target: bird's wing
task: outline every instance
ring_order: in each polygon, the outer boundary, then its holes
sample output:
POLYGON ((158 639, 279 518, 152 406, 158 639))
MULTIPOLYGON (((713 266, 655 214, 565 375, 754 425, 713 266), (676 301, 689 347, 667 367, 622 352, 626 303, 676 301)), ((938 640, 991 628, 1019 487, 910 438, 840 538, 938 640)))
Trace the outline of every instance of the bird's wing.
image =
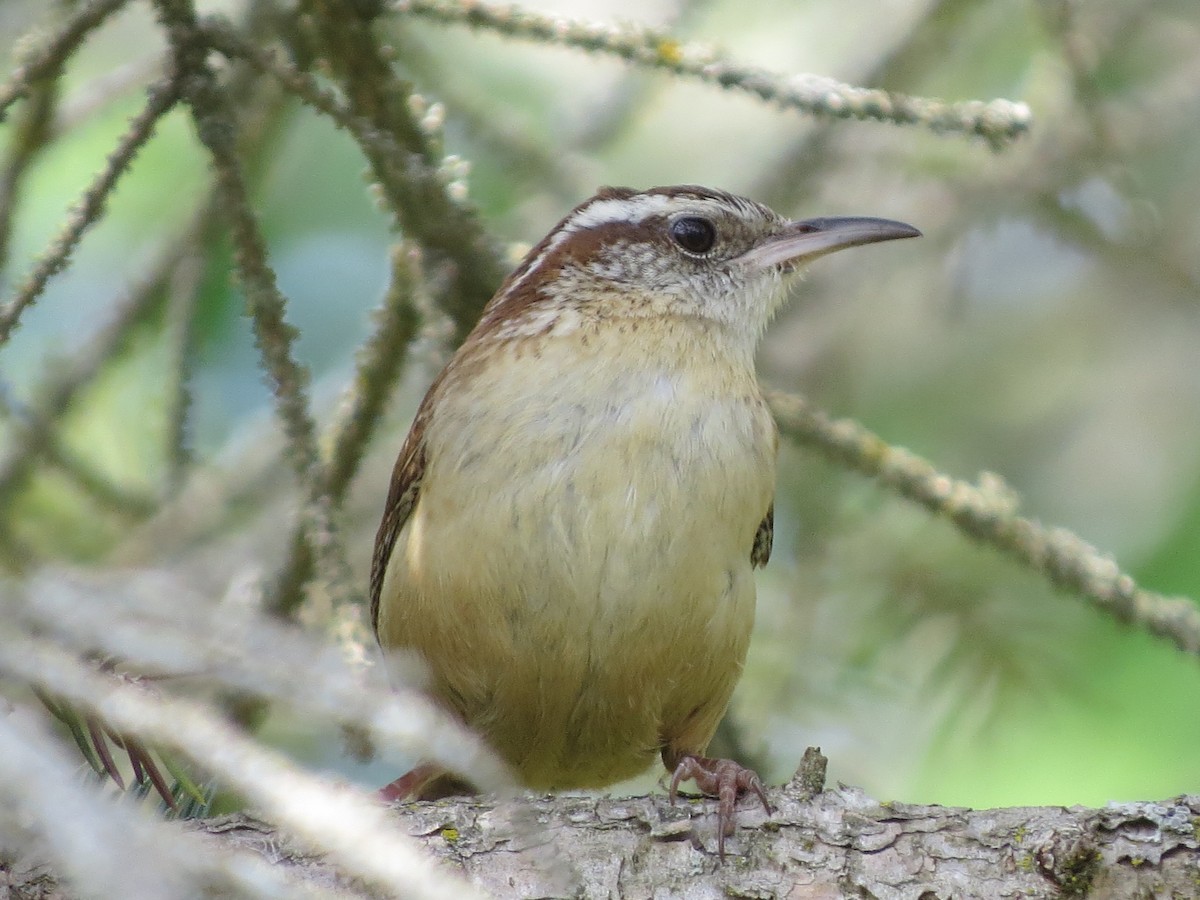
POLYGON ((432 397, 440 378, 430 388, 417 412, 407 437, 394 466, 383 514, 375 539, 370 580, 370 613, 372 628, 378 637, 378 627, 381 595, 385 574, 399 534, 416 504, 426 465, 426 433, 433 406, 432 397))
POLYGON ((773 527, 774 507, 772 503, 757 530, 750 556, 753 567, 762 567, 766 565, 770 557, 773 541, 773 527))

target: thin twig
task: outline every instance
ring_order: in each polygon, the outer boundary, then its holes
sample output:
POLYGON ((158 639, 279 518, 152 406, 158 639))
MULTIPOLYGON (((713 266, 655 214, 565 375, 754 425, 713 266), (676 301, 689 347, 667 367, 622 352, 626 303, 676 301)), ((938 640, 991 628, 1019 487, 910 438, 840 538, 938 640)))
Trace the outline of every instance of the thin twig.
POLYGON ((396 155, 378 156, 369 145, 362 148, 401 231, 427 251, 427 267, 444 269, 445 284, 437 300, 454 321, 460 341, 477 322, 483 307, 508 272, 499 251, 463 192, 451 189, 452 178, 440 171, 445 162, 440 140, 431 140, 412 104, 412 86, 397 76, 376 35, 374 18, 383 8, 381 3, 373 11, 363 6, 350 13, 339 0, 307 0, 321 43, 324 57, 342 83, 348 107, 371 123, 375 129, 394 135, 410 156, 399 168, 396 155))
POLYGON ((54 124, 54 134, 56 138, 97 118, 128 97, 143 91, 147 85, 165 74, 165 60, 159 56, 134 59, 109 71, 96 74, 88 79, 86 85, 72 87, 72 92, 64 97, 54 124))
POLYGON ((201 249, 183 254, 175 270, 170 284, 166 328, 166 339, 170 356, 165 438, 167 471, 166 478, 167 491, 172 494, 179 489, 192 458, 188 440, 188 414, 191 404, 190 381, 193 361, 194 317, 203 282, 205 259, 201 249))
MULTIPOLYGON (((0 462, 0 509, 5 506, 33 473, 44 454, 54 446, 54 429, 77 395, 105 365, 118 355, 134 329, 153 315, 165 298, 165 282, 181 250, 177 247, 168 253, 145 281, 135 287, 107 324, 82 348, 74 353, 70 368, 37 391, 39 399, 14 435, 11 450, 0 462)), ((80 483, 87 484, 86 475, 78 472, 80 483)), ((96 495, 103 499, 106 493, 102 491, 96 495)))
POLYGON ((998 548, 1046 577, 1052 584, 1082 596, 1104 612, 1172 642, 1179 650, 1200 656, 1200 609, 1186 597, 1167 597, 1142 589, 1109 558, 1067 529, 1051 528, 1016 514, 1016 499, 996 476, 987 476, 978 487, 938 472, 929 462, 901 448, 893 447, 852 420, 835 420, 797 396, 773 393, 767 398, 783 433, 798 442, 816 448, 836 462, 873 477, 902 496, 949 520, 972 539, 998 548))
MULTIPOLYGON (((0 417, 15 420, 16 434, 23 435, 24 449, 36 457, 39 453, 46 464, 57 469, 95 501, 112 511, 128 517, 143 517, 153 512, 157 505, 156 499, 146 492, 116 483, 90 460, 67 445, 55 431, 54 424, 38 412, 18 402, 8 394, 4 385, 0 382, 0 417)), ((10 481, 12 458, 6 458, 0 468, 0 495, 10 496, 13 485, 10 481)), ((31 475, 33 467, 28 465, 24 471, 31 475)))
POLYGON ((198 28, 212 48, 232 59, 239 59, 277 80, 284 89, 349 131, 372 165, 373 174, 383 188, 398 228, 432 255, 431 264, 443 266, 450 275, 440 297, 441 305, 454 321, 460 340, 475 324, 484 305, 504 277, 507 268, 503 255, 481 226, 473 210, 450 195, 445 181, 420 153, 400 145, 395 130, 373 120, 312 77, 282 60, 277 54, 264 51, 242 38, 229 24, 216 17, 206 17, 198 28))
POLYGON ((329 455, 327 488, 335 503, 340 503, 361 459, 362 454, 394 385, 402 372, 409 348, 419 324, 419 317, 413 302, 415 283, 412 256, 416 251, 402 243, 393 247, 390 285, 383 303, 374 315, 375 329, 356 353, 356 367, 354 377, 330 430, 332 449, 329 455))
POLYGON ((70 256, 85 231, 99 219, 106 201, 120 178, 128 169, 135 155, 150 138, 157 123, 179 100, 179 86, 173 78, 160 81, 150 87, 148 101, 140 113, 132 119, 130 125, 108 157, 103 169, 68 214, 65 226, 9 301, 0 305, 0 348, 7 341, 23 310, 38 297, 51 277, 65 268, 70 256))
MULTIPOLYGON (((586 156, 599 156, 604 148, 612 146, 638 122, 642 120, 657 95, 672 88, 671 80, 627 77, 617 82, 605 95, 593 101, 580 131, 571 142, 576 151, 586 156)), ((667 11, 658 28, 664 33, 679 35, 687 34, 716 4, 716 0, 684 0, 667 11)))
MULTIPOLYGON (((463 333, 472 326, 485 298, 480 285, 486 281, 488 295, 501 278, 499 258, 489 244, 482 253, 471 255, 469 235, 476 232, 481 248, 487 239, 472 215, 448 198, 446 184, 418 155, 401 147, 388 129, 380 127, 345 104, 313 78, 243 40, 228 24, 210 17, 195 34, 223 54, 246 61, 255 68, 276 78, 283 87, 349 130, 372 163, 389 196, 398 227, 408 232, 410 220, 414 226, 413 239, 436 252, 453 244, 455 256, 467 251, 470 266, 453 266, 460 279, 459 290, 444 296, 447 307, 457 310, 456 324, 463 333), (439 221, 439 215, 452 207, 455 213, 451 222, 439 221)), ((338 540, 329 523, 357 466, 377 413, 400 370, 403 359, 402 349, 411 339, 417 322, 408 299, 411 283, 396 270, 385 318, 371 340, 376 344, 358 370, 355 383, 370 390, 359 394, 359 407, 334 430, 328 470, 320 469, 321 487, 294 534, 287 557, 271 591, 271 607, 285 613, 295 609, 313 572, 312 543, 338 540), (403 299, 405 310, 393 305, 403 299)), ((326 577, 339 578, 349 570, 340 563, 326 577)))
POLYGON ((578 148, 564 146, 572 140, 560 140, 551 145, 520 116, 497 115, 495 98, 488 93, 480 93, 470 84, 457 91, 454 78, 448 76, 458 63, 419 40, 420 36, 398 29, 389 37, 405 74, 419 85, 429 85, 441 104, 452 110, 455 124, 506 173, 506 178, 570 207, 577 202, 581 193, 580 180, 584 169, 578 148))
POLYGON ((41 45, 26 52, 25 58, 4 84, 0 85, 0 123, 13 102, 28 94, 33 83, 46 76, 56 74, 92 30, 102 24, 107 18, 126 4, 129 0, 96 0, 85 5, 55 30, 51 38, 41 45))
MULTIPOLYGON (((845 135, 833 119, 802 133, 767 172, 761 174, 748 195, 767 199, 779 210, 790 210, 814 195, 814 187, 829 177, 830 163, 845 151, 845 142, 836 139, 845 135)), ((925 8, 920 18, 909 25, 905 34, 891 36, 897 41, 858 77, 866 83, 881 84, 904 83, 906 73, 917 64, 929 65, 932 58, 927 49, 953 39, 952 24, 956 24, 964 8, 972 7, 974 0, 936 0, 925 8)))
POLYGON ((183 97, 192 111, 201 141, 209 152, 216 174, 218 196, 231 225, 236 267, 245 295, 257 343, 288 444, 288 453, 307 498, 300 522, 315 547, 323 575, 339 608, 358 596, 334 520, 334 508, 326 489, 326 479, 317 449, 315 420, 311 416, 307 394, 309 371, 294 358, 293 345, 299 333, 286 319, 286 300, 278 288, 275 274, 267 260, 266 246, 253 210, 237 153, 237 126, 227 97, 206 60, 209 47, 198 25, 191 0, 159 0, 157 7, 168 30, 177 69, 188 85, 183 97))
POLYGON ((375 129, 369 121, 350 110, 343 99, 313 76, 289 64, 276 52, 262 49, 241 36, 231 24, 216 15, 202 18, 196 31, 214 50, 230 59, 244 61, 257 71, 271 76, 287 91, 315 110, 327 116, 337 125, 346 129, 362 147, 369 147, 380 154, 399 154, 402 148, 391 135, 375 129))
POLYGON ((997 150, 1028 130, 1032 117, 1027 105, 1002 99, 954 103, 853 86, 815 75, 781 75, 725 59, 709 47, 683 43, 661 30, 594 23, 535 13, 516 6, 500 7, 477 2, 446 2, 442 0, 395 0, 391 7, 400 13, 448 24, 460 24, 490 30, 506 36, 559 45, 615 56, 637 65, 653 68, 753 95, 768 103, 818 116, 887 122, 903 125, 919 125, 936 132, 957 132, 980 136, 997 150))
POLYGON ((23 107, 11 128, 12 132, 0 177, 0 278, 7 266, 13 223, 19 203, 21 185, 37 156, 49 144, 53 122, 59 98, 59 86, 57 81, 48 77, 30 88, 30 102, 23 107))
POLYGON ((237 268, 265 370, 270 380, 278 412, 283 423, 293 464, 306 485, 314 479, 318 465, 314 423, 310 415, 306 391, 309 380, 309 372, 293 358, 293 345, 299 334, 286 318, 286 302, 277 285, 275 274, 267 261, 266 246, 250 204, 237 155, 236 127, 225 98, 205 58, 207 47, 197 39, 194 11, 188 3, 164 0, 158 4, 170 34, 178 70, 187 83, 185 99, 192 111, 200 139, 210 154, 217 180, 217 190, 224 212, 231 225, 237 268))
MULTIPOLYGON (((324 467, 325 489, 335 510, 339 508, 392 388, 402 371, 419 319, 413 300, 414 280, 409 254, 413 252, 402 243, 393 249, 391 282, 383 304, 375 315, 376 328, 358 352, 355 374, 335 421, 329 428, 326 445, 331 447, 324 467)), ((285 616, 294 611, 303 597, 303 590, 313 573, 312 548, 305 530, 298 526, 293 533, 287 556, 268 594, 267 607, 285 616)))
POLYGON ((278 413, 284 425, 294 466, 305 481, 315 477, 317 465, 315 425, 310 415, 307 394, 309 375, 307 369, 294 359, 292 349, 299 332, 286 320, 286 301, 277 286, 275 275, 267 262, 265 244, 258 228, 233 151, 233 140, 226 141, 228 120, 206 109, 197 112, 198 128, 207 134, 226 214, 231 221, 238 273, 247 302, 264 368, 270 379, 278 413))

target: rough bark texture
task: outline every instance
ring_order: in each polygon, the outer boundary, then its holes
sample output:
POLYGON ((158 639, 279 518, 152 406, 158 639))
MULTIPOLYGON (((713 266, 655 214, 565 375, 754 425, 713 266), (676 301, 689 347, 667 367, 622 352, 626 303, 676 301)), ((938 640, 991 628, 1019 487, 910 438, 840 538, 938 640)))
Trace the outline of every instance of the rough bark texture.
MULTIPOLYGON (((979 810, 875 802, 856 789, 842 786, 810 796, 797 781, 770 794, 776 811, 769 817, 754 803, 743 802, 724 864, 717 860, 712 800, 687 798, 673 808, 662 795, 621 799, 586 796, 540 797, 501 801, 471 798, 397 806, 396 814, 431 853, 500 898, 782 898, 823 900, 846 897, 891 900, 948 900, 952 898, 1187 898, 1200 896, 1200 797, 1117 805, 1101 809, 1047 807, 979 810)), ((253 851, 312 883, 367 897, 322 860, 253 818, 240 815, 198 822, 195 827, 226 847, 253 851)), ((66 897, 43 867, 0 868, 0 897, 66 897)))

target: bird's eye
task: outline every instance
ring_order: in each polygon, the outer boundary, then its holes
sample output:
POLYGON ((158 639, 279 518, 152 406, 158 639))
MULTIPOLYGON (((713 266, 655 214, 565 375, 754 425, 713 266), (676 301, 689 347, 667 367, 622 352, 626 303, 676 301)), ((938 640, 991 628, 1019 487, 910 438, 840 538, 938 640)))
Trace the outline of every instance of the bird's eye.
POLYGON ((685 251, 692 254, 703 254, 711 250, 716 240, 716 230, 714 225, 710 220, 701 217, 689 216, 674 220, 669 227, 671 238, 685 251))

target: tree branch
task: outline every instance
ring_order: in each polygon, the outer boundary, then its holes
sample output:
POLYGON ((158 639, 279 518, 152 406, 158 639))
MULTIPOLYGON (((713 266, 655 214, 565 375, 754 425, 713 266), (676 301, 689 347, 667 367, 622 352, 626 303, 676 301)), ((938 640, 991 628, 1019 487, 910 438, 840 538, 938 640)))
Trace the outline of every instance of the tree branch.
POLYGON ((773 393, 767 398, 784 435, 820 451, 835 462, 878 479, 883 485, 948 520, 974 540, 994 546, 1046 577, 1054 585, 1082 596, 1102 611, 1169 641, 1186 653, 1200 656, 1200 609, 1187 597, 1166 597, 1143 589, 1111 559, 1067 529, 1049 527, 1016 514, 1016 497, 997 475, 986 473, 978 486, 952 478, 936 470, 931 463, 902 448, 892 446, 851 419, 835 420, 797 396, 773 393))
POLYGON ((658 29, 595 23, 540 14, 515 6, 493 6, 478 2, 448 2, 444 0, 396 0, 393 5, 399 13, 447 24, 460 24, 490 30, 502 35, 615 56, 633 64, 658 69, 728 89, 747 93, 780 107, 823 117, 880 121, 903 125, 918 125, 936 132, 959 132, 982 137, 997 150, 1028 130, 1032 116, 1027 104, 1001 100, 954 103, 849 85, 817 75, 782 75, 725 59, 709 47, 683 43, 658 29))
MULTIPOLYGON (((1046 807, 980 810, 881 802, 845 785, 811 795, 797 780, 769 794, 775 811, 768 817, 756 804, 743 803, 725 864, 717 861, 712 800, 694 799, 672 806, 663 795, 623 798, 569 795, 509 799, 473 798, 401 805, 392 813, 400 829, 409 833, 445 870, 463 875, 494 898, 594 897, 782 897, 973 898, 1020 897, 1045 900, 1073 897, 1193 896, 1200 852, 1194 823, 1200 815, 1200 797, 1182 797, 1163 802, 1113 805, 1101 809, 1046 807)), ((250 852, 312 885, 334 885, 355 897, 365 895, 330 858, 315 856, 305 844, 251 816, 235 815, 195 823, 194 828, 227 854, 250 852)), ((48 873, 28 863, 15 877, 29 882, 48 873)))

